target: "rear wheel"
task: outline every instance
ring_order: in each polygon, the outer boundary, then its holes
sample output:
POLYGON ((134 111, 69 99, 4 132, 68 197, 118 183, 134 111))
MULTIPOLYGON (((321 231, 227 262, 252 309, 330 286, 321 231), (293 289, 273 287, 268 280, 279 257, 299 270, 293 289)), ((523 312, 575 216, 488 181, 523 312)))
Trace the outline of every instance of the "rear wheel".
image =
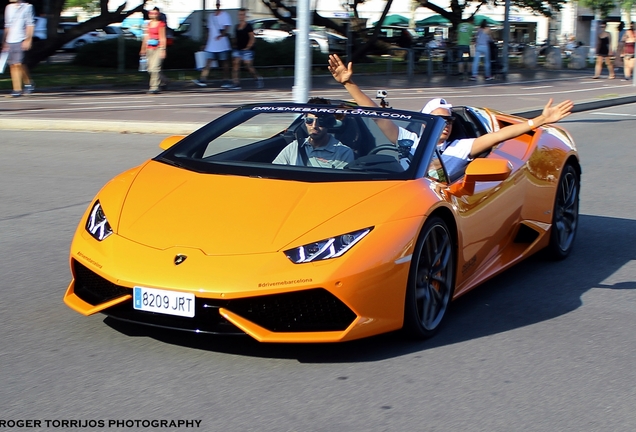
POLYGON ((432 336, 438 329, 446 313, 454 291, 455 267, 455 249, 453 239, 445 222, 440 217, 431 217, 425 223, 415 248, 412 259, 405 302, 404 331, 411 336, 419 338, 427 338, 432 336))
POLYGON ((552 225, 550 235, 550 242, 546 249, 546 252, 549 258, 560 260, 566 258, 572 249, 578 225, 580 180, 579 174, 571 164, 567 164, 564 168, 558 185, 553 212, 552 225))

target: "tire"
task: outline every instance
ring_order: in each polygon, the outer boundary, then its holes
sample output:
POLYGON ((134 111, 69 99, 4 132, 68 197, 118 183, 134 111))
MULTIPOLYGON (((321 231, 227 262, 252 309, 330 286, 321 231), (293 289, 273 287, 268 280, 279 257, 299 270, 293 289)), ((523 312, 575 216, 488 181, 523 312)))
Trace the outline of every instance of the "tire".
POLYGON ((556 260, 561 260, 566 258, 570 253, 573 247, 578 225, 579 205, 580 179, 579 174, 572 164, 567 163, 564 168, 558 184, 553 211, 552 222, 549 245, 546 247, 545 252, 548 258, 556 260))
POLYGON ((456 259, 455 243, 446 223, 439 217, 434 216, 427 220, 421 232, 413 253, 405 299, 404 318, 404 331, 408 336, 420 339, 428 338, 434 335, 439 328, 445 316, 454 292, 456 259))

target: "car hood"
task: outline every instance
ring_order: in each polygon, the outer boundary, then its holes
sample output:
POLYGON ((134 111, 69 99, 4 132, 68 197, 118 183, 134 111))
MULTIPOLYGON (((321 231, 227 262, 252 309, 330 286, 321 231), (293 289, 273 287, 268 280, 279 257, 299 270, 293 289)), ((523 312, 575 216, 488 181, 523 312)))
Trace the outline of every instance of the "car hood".
MULTIPOLYGON (((293 181, 195 173, 152 161, 140 171, 128 191, 117 226, 118 235, 153 248, 164 249, 176 246, 197 248, 210 255, 252 254, 279 251, 304 234, 361 202, 395 185, 390 181, 310 183, 293 181)), ((332 235, 344 234, 335 231, 332 235)))

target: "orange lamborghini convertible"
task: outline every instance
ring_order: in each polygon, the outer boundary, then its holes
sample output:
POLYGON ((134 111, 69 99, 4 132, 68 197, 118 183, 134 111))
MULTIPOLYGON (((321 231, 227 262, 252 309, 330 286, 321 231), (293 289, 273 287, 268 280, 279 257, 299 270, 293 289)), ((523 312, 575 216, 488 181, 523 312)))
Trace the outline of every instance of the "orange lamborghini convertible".
MULTIPOLYGON (((559 127, 547 126, 501 144, 472 161, 459 178, 449 178, 436 144, 447 120, 417 112, 338 105, 268 104, 243 105, 187 136, 165 138, 160 155, 116 177, 104 186, 87 208, 74 235, 70 253, 71 282, 63 299, 68 306, 85 316, 100 312, 116 319, 165 328, 216 334, 246 334, 262 342, 326 342, 345 341, 401 329, 418 338, 430 337, 440 326, 452 300, 539 250, 561 260, 570 253, 576 235, 581 171, 577 151, 569 134, 559 127), (308 160, 302 145, 314 120, 343 145, 333 149, 336 161, 314 154, 308 160), (377 126, 377 119, 389 119, 420 137, 416 142, 404 139, 393 145, 377 126)), ((455 107, 453 134, 474 137, 524 119, 482 108, 455 107)))

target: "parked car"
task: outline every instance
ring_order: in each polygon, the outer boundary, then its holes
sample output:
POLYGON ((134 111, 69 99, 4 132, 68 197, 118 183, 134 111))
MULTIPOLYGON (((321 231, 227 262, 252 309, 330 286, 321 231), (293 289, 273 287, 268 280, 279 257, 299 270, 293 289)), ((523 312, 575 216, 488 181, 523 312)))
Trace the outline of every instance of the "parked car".
MULTIPOLYGON (((75 50, 89 43, 96 42, 103 39, 105 34, 103 31, 94 30, 86 33, 68 42, 64 45, 62 47, 63 50, 75 50)), ((68 22, 63 22, 58 24, 58 34, 62 34, 67 32, 71 29, 80 23, 68 22)))
POLYGON ((118 24, 113 24, 106 26, 103 30, 104 33, 103 38, 116 38, 121 35, 126 39, 136 40, 137 36, 127 28, 124 27, 118 24))
MULTIPOLYGON (((75 50, 87 44, 109 39, 116 38, 122 35, 127 39, 131 39, 136 40, 137 38, 134 33, 130 32, 125 28, 117 24, 111 24, 101 29, 97 29, 86 33, 78 37, 63 45, 62 50, 75 50)), ((63 22, 58 24, 58 33, 60 34, 68 32, 71 29, 80 23, 68 22, 63 22)))
POLYGON ((40 17, 34 17, 35 23, 33 37, 34 41, 47 39, 47 19, 40 17))
POLYGON ((325 54, 334 53, 346 53, 347 39, 346 37, 332 31, 326 29, 322 30, 317 29, 311 31, 309 34, 310 43, 311 47, 325 54))
POLYGON ((275 18, 265 18, 263 19, 258 19, 249 21, 254 31, 255 37, 263 39, 268 42, 280 42, 293 34, 294 27, 288 23, 279 20, 275 18))
MULTIPOLYGON (((294 28, 291 24, 281 21, 275 18, 265 18, 250 21, 256 37, 271 43, 281 41, 296 34, 298 30, 294 28)), ((346 51, 347 39, 346 37, 322 27, 313 26, 309 34, 311 47, 326 54, 333 53, 343 53, 346 51)))

